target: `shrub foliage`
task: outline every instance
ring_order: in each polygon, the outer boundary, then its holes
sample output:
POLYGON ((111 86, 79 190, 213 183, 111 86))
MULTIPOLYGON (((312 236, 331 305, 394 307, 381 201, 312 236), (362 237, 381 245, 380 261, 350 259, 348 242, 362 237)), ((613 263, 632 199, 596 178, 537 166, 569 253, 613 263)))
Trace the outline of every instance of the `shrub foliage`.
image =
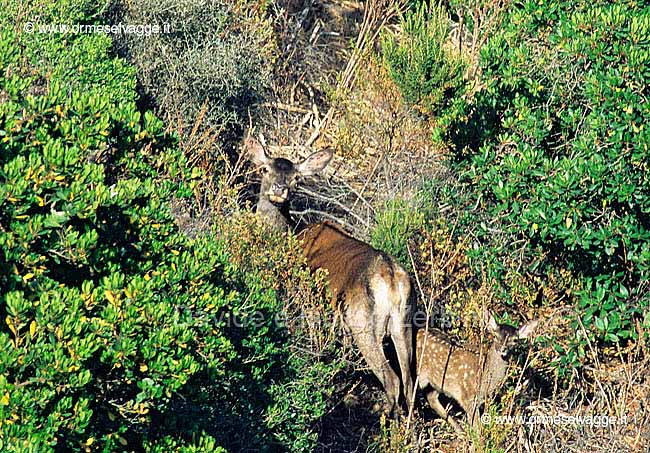
POLYGON ((448 13, 441 4, 434 2, 421 2, 411 10, 407 11, 401 20, 401 36, 395 37, 385 34, 382 41, 382 49, 389 72, 407 102, 415 106, 425 114, 439 113, 463 85, 464 64, 457 53, 450 50, 447 44, 448 33, 448 13))
POLYGON ((156 24, 170 31, 144 37, 133 34, 120 37, 120 47, 138 69, 138 79, 147 95, 164 118, 175 122, 180 120, 189 128, 200 118, 203 126, 211 127, 221 132, 223 138, 237 136, 235 132, 244 125, 248 111, 265 89, 272 62, 272 27, 261 15, 265 3, 185 0, 164 0, 153 2, 148 0, 126 1, 115 0, 113 4, 115 22, 129 24, 156 24))
MULTIPOLYGON (((208 451, 253 449, 306 451, 314 449, 316 423, 326 408, 327 384, 337 371, 337 362, 328 363, 300 352, 300 345, 310 340, 296 321, 289 330, 279 315, 288 311, 286 298, 291 297, 294 320, 303 305, 322 291, 302 265, 296 244, 251 222, 221 222, 210 234, 192 239, 180 234, 169 209, 170 198, 191 196, 201 172, 189 166, 158 118, 137 108, 134 72, 123 60, 109 56, 110 38, 103 35, 28 35, 4 22, 0 43, 0 98, 0 347, 0 449, 4 451, 101 450, 208 451), (232 244, 234 236, 251 255, 245 262, 232 244), (271 245, 264 261, 256 262, 266 242, 271 245), (94 74, 94 67, 107 71, 100 78, 94 74), (64 68, 74 57, 75 67, 64 68)), ((98 14, 91 4, 72 1, 48 4, 40 20, 91 22, 98 14)), ((36 16, 40 3, 28 5, 36 16)))
POLYGON ((650 11, 641 4, 626 2, 525 1, 511 5, 500 29, 491 36, 482 50, 475 94, 454 105, 456 120, 446 137, 455 151, 451 163, 458 172, 460 184, 446 190, 442 198, 458 207, 461 235, 471 230, 476 237, 471 253, 475 266, 500 284, 505 299, 513 303, 520 294, 531 304, 542 294, 552 296, 551 302, 570 299, 577 309, 571 316, 575 335, 557 342, 559 372, 563 373, 584 360, 588 340, 610 344, 637 338, 639 322, 648 332, 650 299, 650 183, 648 179, 650 110, 645 92, 650 73, 650 11))

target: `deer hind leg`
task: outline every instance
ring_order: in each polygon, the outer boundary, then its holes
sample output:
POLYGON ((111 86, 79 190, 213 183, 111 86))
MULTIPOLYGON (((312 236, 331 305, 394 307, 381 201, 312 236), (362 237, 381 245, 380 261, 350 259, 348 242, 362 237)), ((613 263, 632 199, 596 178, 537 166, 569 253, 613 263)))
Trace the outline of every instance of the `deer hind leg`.
POLYGON ((352 308, 348 308, 346 319, 347 327, 351 333, 354 340, 368 366, 380 381, 386 392, 388 401, 388 412, 392 418, 398 415, 400 389, 400 379, 390 365, 384 353, 383 346, 383 340, 386 330, 387 318, 383 320, 373 316, 372 310, 366 306, 355 306, 351 303, 352 308))
POLYGON ((448 422, 457 432, 462 433, 463 431, 457 421, 450 415, 442 405, 439 400, 439 393, 435 389, 431 388, 427 391, 426 396, 427 400, 432 409, 444 420, 448 422))
POLYGON ((411 377, 411 363, 413 346, 412 343, 412 327, 402 325, 402 320, 395 321, 395 319, 391 319, 391 324, 401 324, 398 326, 391 326, 391 338, 397 355, 402 377, 402 384, 407 407, 409 407, 412 401, 413 391, 413 383, 411 377))
POLYGON ((393 297, 390 321, 390 334, 397 356, 401 373, 403 390, 407 406, 409 408, 412 401, 413 391, 413 385, 411 373, 411 368, 413 364, 413 355, 414 341, 412 321, 411 292, 410 281, 405 273, 398 283, 397 290, 391 296, 393 297))

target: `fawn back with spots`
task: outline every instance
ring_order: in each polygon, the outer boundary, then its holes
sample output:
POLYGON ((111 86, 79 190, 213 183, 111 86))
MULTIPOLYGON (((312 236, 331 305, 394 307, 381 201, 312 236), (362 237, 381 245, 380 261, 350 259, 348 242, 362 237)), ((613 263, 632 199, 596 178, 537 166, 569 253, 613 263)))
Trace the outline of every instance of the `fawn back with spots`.
MULTIPOLYGON (((308 225, 298 233, 309 267, 314 270, 321 268, 328 271, 329 286, 333 296, 331 303, 334 309, 340 311, 344 326, 351 335, 368 366, 381 382, 387 394, 389 412, 396 416, 402 393, 408 405, 412 400, 413 384, 411 374, 414 342, 412 324, 413 297, 409 275, 393 258, 363 242, 355 239, 330 221, 308 225), (387 359, 383 345, 384 338, 391 338, 399 364, 399 373, 395 372, 387 359)), ((289 211, 289 202, 292 190, 301 177, 312 175, 324 169, 332 158, 332 151, 325 150, 314 153, 298 164, 283 158, 272 158, 267 156, 263 148, 256 140, 248 138, 244 144, 252 161, 263 171, 259 199, 256 209, 258 214, 275 229, 285 231, 293 226, 289 211)))
POLYGON ((466 413, 470 424, 477 429, 478 413, 480 405, 500 387, 506 375, 508 364, 507 359, 509 353, 518 340, 528 338, 536 328, 538 321, 534 319, 517 329, 510 326, 497 324, 491 313, 483 312, 488 333, 493 337, 488 348, 484 348, 478 353, 454 346, 441 334, 420 329, 416 336, 416 358, 418 374, 418 387, 423 390, 432 409, 442 418, 450 423, 456 431, 462 431, 461 427, 453 417, 449 415, 439 400, 439 395, 443 394, 456 400, 466 413))

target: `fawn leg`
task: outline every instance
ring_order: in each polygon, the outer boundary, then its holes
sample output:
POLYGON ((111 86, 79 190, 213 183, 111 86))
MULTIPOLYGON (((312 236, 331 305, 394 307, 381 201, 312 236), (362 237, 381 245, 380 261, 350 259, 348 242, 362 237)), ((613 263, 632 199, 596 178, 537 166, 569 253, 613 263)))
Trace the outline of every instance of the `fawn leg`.
POLYGON ((439 394, 435 389, 431 389, 426 393, 426 397, 432 409, 444 420, 451 424, 452 427, 458 432, 462 433, 463 431, 457 421, 451 416, 447 412, 440 402, 439 399, 439 394))

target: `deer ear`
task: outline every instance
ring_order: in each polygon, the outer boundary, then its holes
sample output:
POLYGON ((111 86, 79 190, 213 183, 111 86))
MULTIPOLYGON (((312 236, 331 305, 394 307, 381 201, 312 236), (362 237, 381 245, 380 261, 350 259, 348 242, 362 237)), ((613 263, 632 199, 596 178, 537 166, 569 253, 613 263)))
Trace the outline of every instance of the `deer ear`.
POLYGON ((496 335, 499 333, 499 327, 492 313, 488 310, 484 308, 483 311, 483 318, 489 332, 496 335))
POLYGON ((315 174, 323 170, 329 163, 333 156, 333 152, 327 149, 325 150, 317 151, 309 156, 301 163, 297 167, 298 172, 303 176, 310 176, 315 174))
POLYGON ((518 337, 521 339, 525 339, 529 337, 533 334, 536 329, 538 324, 538 320, 533 320, 529 322, 520 327, 518 331, 518 337))
POLYGON ((255 139, 251 137, 247 137, 244 143, 244 148, 253 163, 258 166, 267 166, 271 160, 266 154, 261 144, 255 139))

